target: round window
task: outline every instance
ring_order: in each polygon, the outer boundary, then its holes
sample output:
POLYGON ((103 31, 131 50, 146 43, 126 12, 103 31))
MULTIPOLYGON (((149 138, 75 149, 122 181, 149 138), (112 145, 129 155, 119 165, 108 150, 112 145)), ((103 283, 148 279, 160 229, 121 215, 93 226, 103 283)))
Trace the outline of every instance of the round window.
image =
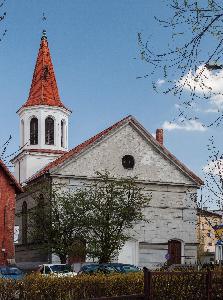
POLYGON ((135 162, 134 157, 131 155, 126 155, 122 157, 122 164, 125 169, 133 169, 135 162))

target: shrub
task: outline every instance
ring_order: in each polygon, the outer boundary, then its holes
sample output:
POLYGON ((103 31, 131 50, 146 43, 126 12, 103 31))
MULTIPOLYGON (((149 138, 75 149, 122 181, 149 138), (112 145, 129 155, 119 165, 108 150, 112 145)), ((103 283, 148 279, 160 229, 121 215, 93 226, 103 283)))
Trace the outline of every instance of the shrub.
MULTIPOLYGON (((93 275, 84 275, 71 277, 45 276, 38 274, 27 275, 23 280, 17 282, 10 280, 0 280, 0 300, 11 300, 18 299, 18 294, 20 300, 76 300, 100 297, 139 294, 143 294, 144 287, 143 272, 138 273, 105 275, 101 274, 93 275)), ((173 300, 206 299, 207 293, 207 271, 197 272, 178 272, 163 272, 152 272, 152 294, 154 300, 175 299, 173 300)), ((218 270, 211 273, 211 280, 212 299, 223 299, 223 270, 218 270)))
POLYGON ((0 300, 11 300, 15 299, 16 294, 18 294, 19 287, 18 283, 12 280, 8 280, 0 279, 0 300))
POLYGON ((126 294, 143 294, 143 274, 141 273, 124 274, 106 275, 98 275, 94 276, 86 275, 71 277, 45 276, 34 274, 28 275, 21 281, 16 282, 9 280, 2 280, 0 283, 0 300, 10 300, 14 299, 15 294, 19 292, 19 300, 76 300, 104 296, 116 296, 126 294))

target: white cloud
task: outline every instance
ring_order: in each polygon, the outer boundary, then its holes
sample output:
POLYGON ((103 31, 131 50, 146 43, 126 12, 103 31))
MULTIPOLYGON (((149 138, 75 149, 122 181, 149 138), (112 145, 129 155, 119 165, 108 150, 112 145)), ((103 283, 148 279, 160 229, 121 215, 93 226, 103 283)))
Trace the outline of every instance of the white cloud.
POLYGON ((207 113, 218 113, 219 111, 219 109, 215 108, 208 108, 210 109, 205 109, 204 112, 207 113))
POLYGON ((163 79, 158 79, 156 83, 159 87, 160 86, 164 84, 165 82, 165 80, 163 79))
POLYGON ((184 89, 190 91, 194 89, 197 93, 202 94, 206 94, 204 95, 210 96, 210 104, 211 106, 209 111, 207 108, 206 113, 211 112, 209 113, 217 112, 223 109, 223 70, 219 70, 218 72, 214 72, 209 70, 203 65, 201 65, 194 74, 191 70, 179 81, 178 82, 179 85, 182 84, 184 89))
POLYGON ((162 126, 164 130, 165 129, 170 131, 173 130, 177 130, 194 131, 201 131, 203 132, 207 130, 207 128, 205 127, 199 122, 195 120, 185 120, 184 122, 180 123, 175 123, 167 121, 164 122, 162 126))
POLYGON ((181 106, 177 103, 174 104, 174 105, 176 109, 179 109, 181 106))
POLYGON ((207 165, 203 167, 203 171, 208 174, 219 175, 222 177, 223 177, 223 159, 219 159, 219 160, 212 161, 207 164, 207 165))

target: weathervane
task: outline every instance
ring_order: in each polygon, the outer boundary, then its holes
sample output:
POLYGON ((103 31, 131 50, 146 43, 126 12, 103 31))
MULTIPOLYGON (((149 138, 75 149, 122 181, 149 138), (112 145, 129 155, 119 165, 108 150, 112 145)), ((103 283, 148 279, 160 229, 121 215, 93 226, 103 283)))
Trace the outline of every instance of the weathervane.
MULTIPOLYGON (((44 30, 43 28, 42 35, 42 39, 47 39, 46 32, 45 28, 44 30)), ((42 19, 43 23, 47 20, 47 18, 44 12, 43 11, 42 19)))
POLYGON ((43 11, 42 20, 43 22, 47 20, 47 19, 44 12, 43 11))

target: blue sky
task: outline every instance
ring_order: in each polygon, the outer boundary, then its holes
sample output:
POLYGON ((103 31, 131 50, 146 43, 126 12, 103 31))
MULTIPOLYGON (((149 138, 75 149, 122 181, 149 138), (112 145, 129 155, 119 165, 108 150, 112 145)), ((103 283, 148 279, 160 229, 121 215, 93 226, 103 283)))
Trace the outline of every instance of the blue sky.
MULTIPOLYGON (((154 20, 154 15, 165 15, 166 7, 163 0, 152 1, 146 0, 44 0, 29 0, 11 1, 7 0, 5 7, 7 14, 7 18, 0 26, 2 32, 5 28, 9 31, 0 45, 1 84, 0 137, 0 145, 11 134, 13 139, 8 152, 18 149, 19 138, 17 110, 27 99, 41 36, 42 29, 46 29, 60 94, 63 103, 73 111, 70 120, 69 143, 71 148, 129 114, 135 116, 141 124, 152 133, 166 121, 171 121, 176 113, 175 107, 176 99, 172 96, 167 96, 153 92, 150 78, 146 79, 136 79, 136 77, 146 74, 148 70, 148 66, 140 60, 136 33, 141 32, 153 39, 154 47, 161 49, 167 44, 168 40, 167 34, 159 28, 154 20), (43 25, 42 18, 43 10, 48 20, 43 25)), ((165 130, 165 146, 178 158, 199 175, 202 176, 202 167, 207 163, 207 152, 206 145, 210 136, 215 134, 220 142, 221 131, 212 128, 206 131, 165 130)), ((162 78, 157 75, 157 80, 162 78)))

